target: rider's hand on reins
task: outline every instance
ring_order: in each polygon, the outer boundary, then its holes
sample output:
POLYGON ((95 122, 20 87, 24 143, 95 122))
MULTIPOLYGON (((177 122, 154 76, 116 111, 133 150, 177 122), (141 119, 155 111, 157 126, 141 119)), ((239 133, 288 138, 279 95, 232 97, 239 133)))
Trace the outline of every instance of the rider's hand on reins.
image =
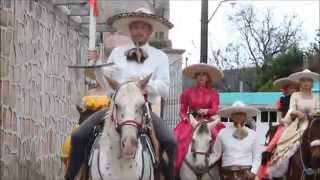
POLYGON ((202 115, 206 115, 208 113, 208 109, 200 109, 199 108, 198 113, 202 115))
POLYGON ((300 119, 304 119, 305 118, 305 114, 303 112, 295 110, 296 111, 292 111, 291 114, 290 113, 292 119, 298 118, 300 121, 300 119))

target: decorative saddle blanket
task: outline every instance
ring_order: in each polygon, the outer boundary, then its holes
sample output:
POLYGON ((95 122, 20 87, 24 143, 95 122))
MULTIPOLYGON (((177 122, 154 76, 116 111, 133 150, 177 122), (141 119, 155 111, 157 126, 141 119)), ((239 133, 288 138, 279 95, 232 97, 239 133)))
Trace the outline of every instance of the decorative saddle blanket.
POLYGON ((288 169, 288 166, 290 158, 295 154, 300 146, 302 137, 305 131, 308 127, 309 121, 307 120, 300 120, 300 121, 297 119, 291 123, 283 132, 277 144, 277 146, 271 160, 268 165, 269 169, 269 175, 272 177, 280 177, 284 176, 288 169))

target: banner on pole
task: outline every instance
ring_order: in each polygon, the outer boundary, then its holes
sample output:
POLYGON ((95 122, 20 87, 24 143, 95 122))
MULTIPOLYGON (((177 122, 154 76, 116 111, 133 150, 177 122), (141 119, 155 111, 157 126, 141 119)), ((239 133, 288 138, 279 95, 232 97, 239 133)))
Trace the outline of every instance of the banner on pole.
POLYGON ((89 0, 89 4, 92 8, 93 6, 93 15, 95 16, 99 16, 99 12, 98 3, 97 1, 99 0, 89 0))

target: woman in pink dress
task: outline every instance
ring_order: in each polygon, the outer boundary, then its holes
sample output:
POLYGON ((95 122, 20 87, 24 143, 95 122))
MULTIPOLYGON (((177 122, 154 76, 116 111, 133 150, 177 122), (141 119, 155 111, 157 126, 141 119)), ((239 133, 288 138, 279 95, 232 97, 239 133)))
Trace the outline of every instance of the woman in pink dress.
POLYGON ((192 139, 192 126, 189 121, 188 114, 192 113, 198 121, 199 120, 216 121, 216 124, 211 130, 213 140, 213 144, 218 133, 221 129, 225 127, 219 120, 217 113, 219 109, 219 94, 212 86, 213 82, 222 78, 223 74, 220 70, 213 66, 205 64, 195 64, 188 67, 183 70, 183 74, 188 77, 196 80, 196 85, 183 91, 180 97, 180 110, 179 114, 181 119, 175 128, 174 131, 177 141, 176 166, 177 173, 180 168, 184 158, 188 150, 188 147, 192 139))

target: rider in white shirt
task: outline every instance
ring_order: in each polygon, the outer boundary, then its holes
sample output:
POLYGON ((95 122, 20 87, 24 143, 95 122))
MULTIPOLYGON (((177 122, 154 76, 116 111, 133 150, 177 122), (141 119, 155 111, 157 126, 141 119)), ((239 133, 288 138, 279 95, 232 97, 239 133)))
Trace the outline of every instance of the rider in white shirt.
POLYGON ((246 106, 241 102, 237 101, 230 107, 224 108, 219 112, 222 117, 231 118, 233 121, 233 125, 230 127, 222 129, 219 133, 215 142, 213 149, 213 153, 210 158, 210 163, 214 163, 221 159, 222 159, 222 169, 221 174, 223 180, 232 180, 243 179, 249 180, 254 179, 260 164, 261 158, 261 154, 256 133, 256 132, 249 128, 244 125, 248 117, 256 116, 259 111, 255 108, 246 106))
MULTIPOLYGON (((108 19, 108 23, 120 31, 126 32, 130 35, 132 42, 124 46, 115 48, 111 53, 108 62, 113 62, 115 65, 96 70, 96 79, 101 87, 106 91, 110 93, 111 89, 106 81, 104 75, 121 83, 131 80, 139 80, 153 73, 145 91, 148 95, 148 102, 153 103, 156 97, 160 96, 165 97, 169 94, 169 64, 168 56, 163 52, 149 45, 148 41, 153 32, 159 30, 163 31, 169 29, 173 26, 170 22, 163 18, 153 14, 144 9, 139 9, 131 13, 123 13, 112 16, 108 19)), ((72 150, 70 164, 66 174, 66 179, 74 179, 84 160, 84 150, 91 138, 93 129, 101 120, 107 111, 106 109, 95 113, 91 116, 76 130, 72 134, 72 150)), ((176 146, 176 142, 172 131, 166 126, 164 121, 155 114, 151 113, 152 122, 157 137, 161 146, 166 152, 169 158, 168 179, 173 180, 175 176, 174 165, 176 146)), ((99 54, 95 51, 89 51, 88 55, 90 59, 98 59, 99 54)))

